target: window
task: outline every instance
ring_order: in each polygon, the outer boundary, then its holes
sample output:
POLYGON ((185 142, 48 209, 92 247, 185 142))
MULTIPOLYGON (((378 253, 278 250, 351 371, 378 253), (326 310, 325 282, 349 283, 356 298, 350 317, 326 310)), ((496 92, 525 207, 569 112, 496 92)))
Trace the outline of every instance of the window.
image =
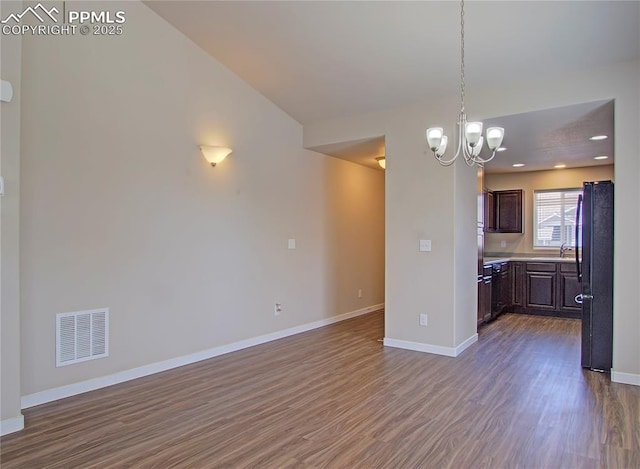
POLYGON ((559 247, 564 243, 575 247, 575 224, 578 196, 583 192, 579 189, 564 189, 562 190, 554 190, 534 191, 534 247, 559 247))

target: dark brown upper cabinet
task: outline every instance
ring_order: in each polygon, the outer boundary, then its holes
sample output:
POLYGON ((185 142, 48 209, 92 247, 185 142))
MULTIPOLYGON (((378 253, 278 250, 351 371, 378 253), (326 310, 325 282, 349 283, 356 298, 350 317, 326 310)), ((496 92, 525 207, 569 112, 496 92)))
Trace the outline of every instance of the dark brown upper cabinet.
POLYGON ((496 228, 495 224, 496 220, 495 211, 495 202, 494 193, 486 188, 484 191, 484 218, 485 216, 484 224, 485 232, 495 232, 496 228))
POLYGON ((490 191, 485 191, 485 231, 496 233, 523 233, 523 192, 520 188, 516 190, 490 191))

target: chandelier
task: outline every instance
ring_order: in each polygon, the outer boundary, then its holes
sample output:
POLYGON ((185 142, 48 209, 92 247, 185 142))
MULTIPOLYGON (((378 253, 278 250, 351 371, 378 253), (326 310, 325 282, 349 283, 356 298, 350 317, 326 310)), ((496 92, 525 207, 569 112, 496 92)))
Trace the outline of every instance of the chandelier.
POLYGON ((479 156, 484 142, 482 134, 483 122, 468 122, 465 110, 464 100, 465 96, 465 73, 464 50, 464 0, 460 1, 461 46, 460 85, 461 93, 461 105, 458 123, 458 144, 455 154, 449 160, 444 156, 447 148, 448 137, 444 135, 443 127, 433 127, 426 130, 426 139, 429 147, 433 152, 436 159, 443 166, 451 166, 461 152, 468 166, 481 166, 494 158, 497 150, 501 145, 504 135, 504 129, 500 127, 491 127, 486 130, 486 143, 492 153, 490 157, 484 159, 479 156))

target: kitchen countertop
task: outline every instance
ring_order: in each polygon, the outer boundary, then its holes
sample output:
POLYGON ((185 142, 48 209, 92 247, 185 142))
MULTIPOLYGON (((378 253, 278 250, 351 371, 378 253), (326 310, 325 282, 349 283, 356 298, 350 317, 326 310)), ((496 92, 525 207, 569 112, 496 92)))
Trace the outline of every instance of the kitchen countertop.
POLYGON ((529 262, 556 262, 571 263, 575 263, 575 258, 571 257, 559 258, 561 257, 543 256, 513 256, 511 257, 484 257, 483 261, 485 265, 486 264, 490 264, 500 262, 516 261, 529 262))

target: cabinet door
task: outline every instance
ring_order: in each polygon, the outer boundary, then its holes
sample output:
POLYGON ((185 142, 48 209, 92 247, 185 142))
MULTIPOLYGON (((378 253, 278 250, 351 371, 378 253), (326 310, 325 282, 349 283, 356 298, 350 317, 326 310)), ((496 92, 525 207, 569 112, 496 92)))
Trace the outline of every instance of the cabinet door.
POLYGON ((512 286, 511 271, 510 267, 508 263, 503 263, 500 275, 500 285, 501 283, 500 297, 501 309, 504 310, 504 308, 511 305, 512 301, 512 286))
POLYGON ((486 232, 494 232, 496 229, 496 219, 495 206, 494 193, 489 190, 484 190, 484 228, 486 232))
POLYGON ((477 303, 477 324, 479 325, 484 322, 484 314, 482 309, 483 303, 483 289, 482 287, 483 279, 481 275, 479 275, 477 281, 478 296, 477 303))
POLYGON ((508 263, 502 263, 498 266, 494 266, 494 269, 492 277, 492 317, 496 317, 501 314, 506 306, 510 304, 511 298, 511 279, 510 279, 508 263))
POLYGON ((512 262, 511 265, 512 293, 512 305, 522 307, 525 303, 524 299, 525 297, 525 287, 524 264, 523 262, 512 262))
POLYGON ((526 286, 527 298, 526 307, 532 308, 554 310, 556 309, 556 288, 557 274, 554 272, 536 272, 526 271, 526 286))
POLYGON ((483 319, 485 322, 490 320, 492 316, 492 276, 485 276, 483 279, 482 290, 483 288, 483 302, 482 307, 483 319))
POLYGON ((505 191, 498 191, 494 192, 495 202, 495 214, 496 218, 495 227, 495 231, 505 233, 522 233, 522 221, 523 215, 522 194, 522 190, 509 190, 505 191))
POLYGON ((581 312, 583 307, 575 302, 575 298, 581 291, 581 283, 578 279, 577 273, 565 272, 560 272, 559 277, 559 309, 566 311, 581 312))
POLYGON ((491 305, 491 317, 496 318, 500 312, 499 307, 500 291, 499 272, 494 271, 492 275, 492 282, 491 305))

